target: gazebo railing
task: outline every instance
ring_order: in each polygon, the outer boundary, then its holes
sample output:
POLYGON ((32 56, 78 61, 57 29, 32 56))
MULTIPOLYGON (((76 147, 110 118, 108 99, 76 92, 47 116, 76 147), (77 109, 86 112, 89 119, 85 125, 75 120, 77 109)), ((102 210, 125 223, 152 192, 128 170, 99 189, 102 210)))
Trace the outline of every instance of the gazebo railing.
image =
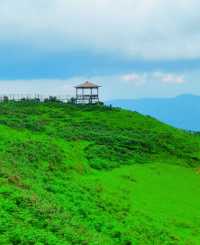
POLYGON ((77 97, 75 98, 80 99, 98 99, 98 95, 77 95, 77 97))

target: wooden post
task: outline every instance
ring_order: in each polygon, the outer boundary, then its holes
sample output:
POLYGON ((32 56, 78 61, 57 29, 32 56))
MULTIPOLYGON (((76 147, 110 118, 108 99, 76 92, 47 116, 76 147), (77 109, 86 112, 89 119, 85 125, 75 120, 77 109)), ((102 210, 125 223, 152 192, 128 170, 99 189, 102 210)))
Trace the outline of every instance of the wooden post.
POLYGON ((92 88, 90 88, 90 103, 93 103, 92 94, 92 88))

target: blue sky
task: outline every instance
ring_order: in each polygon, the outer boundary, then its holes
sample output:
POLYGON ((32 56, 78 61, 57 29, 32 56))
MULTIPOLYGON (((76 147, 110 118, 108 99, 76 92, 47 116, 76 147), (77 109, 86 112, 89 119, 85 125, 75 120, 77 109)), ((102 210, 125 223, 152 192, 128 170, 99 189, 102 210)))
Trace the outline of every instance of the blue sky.
POLYGON ((73 95, 74 91, 73 86, 85 80, 91 80, 102 85, 102 99, 123 98, 158 97, 168 97, 187 93, 200 94, 199 74, 200 70, 200 33, 199 29, 200 17, 199 13, 200 2, 196 0, 111 0, 76 0, 72 1, 60 0, 19 0, 15 2, 11 0, 1 0, 0 5, 0 93, 25 93, 66 94, 73 95))

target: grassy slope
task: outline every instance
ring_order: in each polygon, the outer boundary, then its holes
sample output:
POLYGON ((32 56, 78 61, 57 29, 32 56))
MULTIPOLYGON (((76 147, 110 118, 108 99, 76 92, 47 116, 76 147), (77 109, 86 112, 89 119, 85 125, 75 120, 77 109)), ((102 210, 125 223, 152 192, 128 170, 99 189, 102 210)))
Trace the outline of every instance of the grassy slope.
POLYGON ((8 103, 0 104, 0 229, 0 244, 99 244, 106 245, 127 244, 200 244, 200 214, 199 210, 200 202, 200 176, 197 172, 200 156, 200 142, 198 137, 170 127, 159 122, 149 117, 145 117, 139 114, 121 110, 102 107, 79 107, 54 103, 44 104, 25 103, 8 103))

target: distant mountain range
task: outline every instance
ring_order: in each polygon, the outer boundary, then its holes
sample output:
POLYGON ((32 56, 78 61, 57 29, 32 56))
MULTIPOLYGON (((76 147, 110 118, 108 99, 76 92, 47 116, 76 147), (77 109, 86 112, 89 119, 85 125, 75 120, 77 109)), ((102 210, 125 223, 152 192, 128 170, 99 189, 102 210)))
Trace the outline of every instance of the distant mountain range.
POLYGON ((116 107, 120 107, 126 109, 132 110, 133 111, 137 111, 143 114, 152 116, 164 122, 174 126, 174 127, 186 129, 187 130, 200 131, 200 96, 190 95, 182 95, 172 98, 147 98, 134 100, 128 99, 123 99, 106 101, 106 104, 110 104, 116 107))

